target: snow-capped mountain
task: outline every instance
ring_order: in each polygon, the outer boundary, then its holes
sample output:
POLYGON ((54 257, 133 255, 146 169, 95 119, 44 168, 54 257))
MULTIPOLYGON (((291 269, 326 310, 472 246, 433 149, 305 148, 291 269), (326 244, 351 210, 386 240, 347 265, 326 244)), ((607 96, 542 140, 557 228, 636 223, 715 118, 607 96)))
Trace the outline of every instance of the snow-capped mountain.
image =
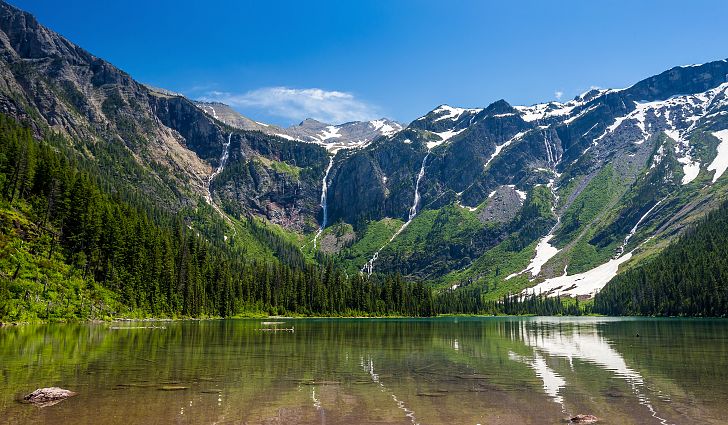
MULTIPOLYGON (((450 205, 460 209, 460 218, 449 218, 454 232, 472 214, 485 226, 439 248, 433 243, 406 254, 407 228, 376 253, 376 263, 383 269, 428 276, 442 274, 447 281, 454 268, 474 282, 522 279, 525 287, 542 281, 534 290, 555 294, 590 295, 606 283, 630 257, 661 243, 661 239, 677 235, 686 223, 713 207, 725 192, 723 176, 728 164, 728 142, 727 61, 718 61, 699 66, 677 67, 624 89, 591 90, 570 101, 511 107, 504 99, 483 108, 464 108, 442 105, 411 123, 406 129, 361 151, 350 154, 332 172, 329 209, 332 219, 355 223, 363 217, 408 217, 413 198, 418 202, 418 211, 447 211, 450 205), (486 262, 489 253, 518 234, 517 252, 532 250, 528 262, 506 274, 488 275, 494 272, 486 262), (355 181, 370 181, 373 188, 352 197, 355 181), (365 171, 368 175, 348 184, 351 175, 365 171), (459 259, 451 255, 453 249, 461 251, 459 259)), ((418 238, 434 237, 435 227, 418 238)), ((448 226, 446 219, 437 226, 448 226)))
POLYGON ((402 125, 394 121, 384 118, 368 121, 356 121, 335 125, 325 123, 309 118, 296 125, 285 128, 252 120, 244 116, 227 105, 215 102, 196 102, 197 106, 206 113, 216 119, 233 127, 244 130, 257 131, 295 141, 300 141, 319 144, 331 151, 365 146, 376 138, 383 136, 390 136, 403 129, 402 125))
MULTIPOLYGON (((112 188, 121 188, 194 223, 203 207, 226 218, 226 223, 252 218, 279 225, 302 245, 270 248, 290 257, 303 258, 299 249, 322 250, 351 272, 398 272, 410 279, 423 279, 442 289, 476 287, 493 297, 524 290, 589 296, 616 273, 647 258, 681 234, 686 227, 728 198, 728 61, 720 60, 696 66, 676 67, 626 88, 591 90, 571 100, 516 107, 501 99, 479 109, 441 105, 404 127, 387 119, 331 125, 310 119, 286 129, 248 119, 224 104, 193 102, 179 94, 142 85, 127 74, 40 25, 32 17, 0 1, 0 31, 4 41, 0 67, 0 112, 29 126, 38 139, 50 130, 66 137, 63 149, 99 171, 112 188)), ((239 227, 224 234, 216 228, 214 235, 233 239, 239 227)))

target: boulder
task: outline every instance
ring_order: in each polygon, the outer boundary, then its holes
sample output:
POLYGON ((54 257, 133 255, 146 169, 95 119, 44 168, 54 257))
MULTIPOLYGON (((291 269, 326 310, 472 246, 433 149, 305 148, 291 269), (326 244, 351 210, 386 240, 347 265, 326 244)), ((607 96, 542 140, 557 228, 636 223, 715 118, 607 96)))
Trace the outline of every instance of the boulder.
POLYGON ((598 418, 595 416, 591 415, 579 414, 569 419, 569 423, 576 424, 593 424, 597 422, 598 418))
POLYGON ((57 387, 49 387, 45 388, 40 388, 25 396, 23 400, 29 403, 35 404, 41 407, 47 407, 58 403, 67 398, 77 395, 75 392, 65 389, 57 387))

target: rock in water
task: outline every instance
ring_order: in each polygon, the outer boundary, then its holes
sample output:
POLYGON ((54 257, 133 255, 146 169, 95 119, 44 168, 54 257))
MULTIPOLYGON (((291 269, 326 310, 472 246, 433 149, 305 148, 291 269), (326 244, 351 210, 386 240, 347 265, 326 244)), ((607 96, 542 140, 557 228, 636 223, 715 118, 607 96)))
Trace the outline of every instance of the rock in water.
POLYGON ((596 423, 598 420, 597 416, 580 414, 570 418, 569 422, 573 424, 592 424, 596 423))
POLYGON ((27 402, 35 404, 41 407, 45 407, 54 405, 67 398, 77 395, 75 392, 65 389, 57 387, 50 387, 46 388, 40 388, 22 398, 27 402))
POLYGON ((166 385, 161 387, 160 386, 159 390, 166 391, 178 391, 190 389, 188 388, 190 387, 186 386, 166 385))

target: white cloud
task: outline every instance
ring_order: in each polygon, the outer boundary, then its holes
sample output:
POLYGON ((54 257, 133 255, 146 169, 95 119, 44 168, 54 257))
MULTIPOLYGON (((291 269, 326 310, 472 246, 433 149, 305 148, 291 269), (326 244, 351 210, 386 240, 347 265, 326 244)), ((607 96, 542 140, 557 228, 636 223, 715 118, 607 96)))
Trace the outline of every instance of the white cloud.
POLYGON ((281 117, 296 121, 300 121, 306 118, 310 118, 329 123, 337 124, 349 121, 373 119, 377 117, 377 109, 373 106, 355 98, 351 93, 336 91, 328 91, 316 88, 298 89, 283 87, 266 87, 239 94, 216 91, 209 92, 199 100, 206 101, 218 101, 237 108, 258 109, 270 115, 281 117))
POLYGON ((554 94, 557 100, 561 100, 562 97, 564 93, 562 92, 564 91, 555 91, 554 94))

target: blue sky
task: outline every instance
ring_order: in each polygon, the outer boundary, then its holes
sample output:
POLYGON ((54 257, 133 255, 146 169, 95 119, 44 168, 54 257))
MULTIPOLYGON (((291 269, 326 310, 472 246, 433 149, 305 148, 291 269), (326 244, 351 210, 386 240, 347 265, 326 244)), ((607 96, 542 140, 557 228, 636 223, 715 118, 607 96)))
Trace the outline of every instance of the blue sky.
POLYGON ((84 48, 130 73, 136 80, 183 93, 189 97, 222 100, 256 120, 288 125, 309 116, 331 122, 386 116, 406 123, 443 103, 467 107, 481 107, 504 97, 512 104, 530 104, 558 98, 569 99, 591 87, 623 87, 677 65, 728 58, 728 35, 723 18, 728 15, 728 2, 722 1, 526 1, 389 0, 375 1, 263 1, 135 0, 113 1, 83 0, 10 0, 14 5, 31 12, 44 24, 84 48))

